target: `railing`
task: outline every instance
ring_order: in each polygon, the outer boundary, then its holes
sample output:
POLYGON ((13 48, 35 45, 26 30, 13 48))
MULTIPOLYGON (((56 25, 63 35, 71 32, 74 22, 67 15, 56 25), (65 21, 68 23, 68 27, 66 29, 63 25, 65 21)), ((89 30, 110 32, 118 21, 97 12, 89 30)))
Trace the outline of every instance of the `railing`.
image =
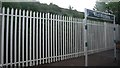
MULTIPOLYGON (((23 67, 36 65, 41 64, 49 63, 63 60, 76 57, 80 57, 80 56, 84 55, 84 44, 83 46, 84 39, 83 41, 84 36, 83 27, 84 27, 82 19, 75 18, 47 13, 36 12, 21 10, 15 9, 17 10, 7 8, 7 10, 4 8, 2 8, 2 12, 0 15, 1 17, 2 15, 2 22, 1 43, 0 47, 1 51, 0 55, 1 57, 0 61, 1 66, 6 67, 12 66, 10 67, 16 66, 23 67)), ((113 47, 114 42, 113 37, 113 33, 114 29, 113 24, 108 23, 104 22, 92 21, 89 20, 87 24, 88 25, 87 36, 88 46, 88 50, 91 54, 92 53, 98 52, 110 49, 114 48, 113 47)), ((120 32, 116 32, 116 33, 118 38, 119 35, 117 33, 119 33, 120 32)), ((120 28, 118 25, 116 28, 120 28)))

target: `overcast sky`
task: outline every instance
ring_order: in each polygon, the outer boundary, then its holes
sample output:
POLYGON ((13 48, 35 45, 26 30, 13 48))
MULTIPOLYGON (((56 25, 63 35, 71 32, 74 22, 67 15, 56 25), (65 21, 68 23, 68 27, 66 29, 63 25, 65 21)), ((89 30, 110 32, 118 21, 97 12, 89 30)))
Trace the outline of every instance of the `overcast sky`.
POLYGON ((84 8, 93 9, 93 8, 95 4, 96 0, 36 0, 39 1, 42 3, 48 3, 46 4, 52 3, 57 5, 63 8, 68 8, 70 4, 72 6, 73 8, 74 9, 75 9, 79 11, 82 11, 83 13, 84 9, 84 8))

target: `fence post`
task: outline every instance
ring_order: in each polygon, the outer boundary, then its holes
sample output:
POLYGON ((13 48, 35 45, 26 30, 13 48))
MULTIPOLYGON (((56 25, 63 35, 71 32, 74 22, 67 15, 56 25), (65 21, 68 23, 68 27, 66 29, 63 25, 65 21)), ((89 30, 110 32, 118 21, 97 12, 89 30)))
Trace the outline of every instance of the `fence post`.
MULTIPOLYGON (((2 58, 2 26, 3 28, 2 23, 2 15, 0 15, 0 67, 2 66, 2 61, 3 63, 2 58)), ((1 12, 2 10, 2 2, 0 0, 0 14, 3 12, 1 12)))
POLYGON ((105 50, 107 47, 107 41, 106 30, 106 22, 104 22, 104 26, 105 38, 104 36, 105 40, 105 50))
POLYGON ((88 52, 87 48, 88 50, 87 37, 87 12, 85 8, 85 18, 83 22, 83 25, 84 29, 83 27, 84 33, 84 49, 85 61, 85 65, 87 68, 88 64, 88 52))
POLYGON ((114 58, 116 61, 116 38, 115 31, 116 31, 115 24, 116 26, 115 21, 115 15, 114 18, 114 23, 113 21, 114 27, 114 58))

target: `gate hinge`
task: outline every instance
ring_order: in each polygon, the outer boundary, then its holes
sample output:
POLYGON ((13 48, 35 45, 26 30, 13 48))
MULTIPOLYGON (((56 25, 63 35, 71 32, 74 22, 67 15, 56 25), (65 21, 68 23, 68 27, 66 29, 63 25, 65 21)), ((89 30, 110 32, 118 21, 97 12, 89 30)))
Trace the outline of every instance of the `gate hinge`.
POLYGON ((88 47, 88 43, 86 41, 85 46, 88 47))
POLYGON ((87 30, 87 25, 85 25, 85 29, 87 30))
POLYGON ((115 28, 114 26, 114 30, 115 32, 115 28))

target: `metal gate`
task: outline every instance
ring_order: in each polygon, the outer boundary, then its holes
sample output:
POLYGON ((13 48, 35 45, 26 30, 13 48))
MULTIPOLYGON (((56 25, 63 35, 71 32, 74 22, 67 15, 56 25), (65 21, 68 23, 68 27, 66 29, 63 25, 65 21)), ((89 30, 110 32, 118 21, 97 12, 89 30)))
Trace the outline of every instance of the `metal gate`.
MULTIPOLYGON (((84 26, 83 19, 81 19, 70 17, 59 15, 52 14, 48 13, 45 13, 22 10, 6 8, 2 8, 2 13, 0 13, 1 21, 2 21, 0 24, 2 25, 1 30, 0 57, 0 66, 5 67, 10 67, 12 68, 16 66, 19 67, 33 66, 34 65, 49 63, 63 60, 76 57, 79 57, 85 54, 84 45, 84 39, 85 41, 84 34, 84 26)), ((110 24, 105 22, 93 21, 89 20, 87 24, 87 33, 88 49, 88 53, 92 53, 99 52, 105 50, 114 48, 113 47, 114 41, 112 36, 114 31, 113 24, 110 24)), ((118 27, 117 25, 116 29, 118 27)), ((118 33, 120 32, 115 32, 118 33)))

